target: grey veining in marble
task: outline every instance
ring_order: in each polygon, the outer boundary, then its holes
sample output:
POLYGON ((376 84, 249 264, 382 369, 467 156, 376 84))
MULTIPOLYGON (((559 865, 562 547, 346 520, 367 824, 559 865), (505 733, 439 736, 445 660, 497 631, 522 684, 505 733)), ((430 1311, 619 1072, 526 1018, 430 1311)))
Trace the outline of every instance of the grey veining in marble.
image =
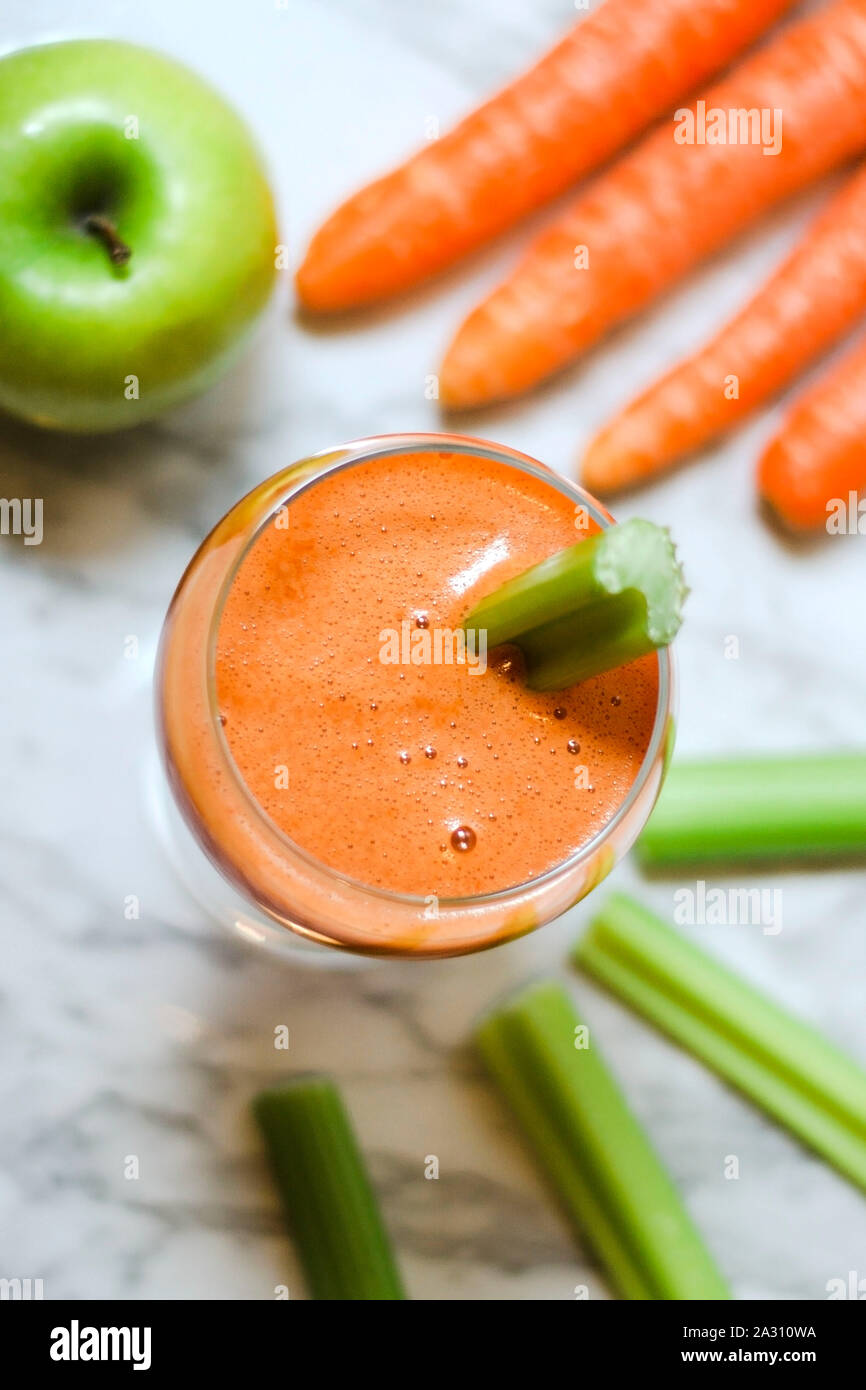
MULTIPOLYGON (((263 1299, 285 1282, 297 1298, 304 1290, 247 1113, 250 1094, 291 1067, 329 1069, 346 1090, 414 1296, 432 1299, 572 1299, 578 1285, 606 1298, 605 1281, 566 1229, 465 1042, 479 1009, 533 972, 562 971, 565 950, 592 903, 536 936, 471 959, 320 974, 265 960, 220 936, 189 904, 168 873, 142 813, 141 760, 148 729, 150 668, 164 608, 192 549, 234 498, 285 461, 346 437, 438 426, 423 385, 458 319, 509 262, 525 231, 405 303, 337 328, 313 330, 294 321, 286 282, 251 354, 212 396, 142 431, 92 442, 46 437, 5 421, 0 428, 0 493, 45 498, 45 542, 38 548, 0 537, 2 686, 0 827, 2 1084, 0 1151, 0 1276, 43 1278, 46 1296, 263 1299), (290 1026, 290 1053, 274 1051, 274 1027, 290 1026), (439 1156, 439 1180, 423 1177, 428 1154, 439 1156), (127 637, 138 638, 138 659, 124 658, 127 637)), ((552 39, 575 15, 567 0, 373 1, 247 5, 220 0, 79 0, 73 21, 61 0, 7 0, 0 18, 0 47, 71 33, 121 35, 169 50, 207 73, 245 112, 266 151, 283 210, 284 235, 296 258, 315 223, 347 189, 420 141, 429 115, 445 124, 552 39)), ((623 506, 672 525, 694 590, 680 647, 682 752, 846 746, 864 739, 863 538, 838 538, 799 551, 772 535, 754 512, 750 471, 778 413, 774 409, 711 455, 623 506), (728 636, 739 637, 739 659, 725 659, 728 636)), ((578 984, 581 1004, 739 1297, 822 1299, 828 1279, 866 1270, 866 1214, 861 1195, 698 1066, 589 985, 578 984), (739 1157, 739 1179, 723 1176, 729 1154, 739 1157)), ((739 245, 535 398, 460 423, 567 469, 597 423, 718 320, 792 240, 817 195, 812 195, 739 245)), ((782 874, 784 930, 772 936, 755 927, 691 928, 694 935, 865 1061, 863 872, 782 874)), ((669 917, 675 884, 641 881, 629 862, 615 876, 669 917)))

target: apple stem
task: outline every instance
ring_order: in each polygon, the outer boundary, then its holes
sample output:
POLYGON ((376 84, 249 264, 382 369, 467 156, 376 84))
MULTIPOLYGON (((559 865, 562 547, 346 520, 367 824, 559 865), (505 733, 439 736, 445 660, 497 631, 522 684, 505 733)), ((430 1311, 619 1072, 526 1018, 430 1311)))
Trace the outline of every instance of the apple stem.
POLYGON ((91 214, 85 218, 83 225, 84 231, 97 237, 104 243, 112 263, 119 266, 127 264, 132 254, 131 248, 120 238, 112 221, 104 215, 98 214, 91 214))

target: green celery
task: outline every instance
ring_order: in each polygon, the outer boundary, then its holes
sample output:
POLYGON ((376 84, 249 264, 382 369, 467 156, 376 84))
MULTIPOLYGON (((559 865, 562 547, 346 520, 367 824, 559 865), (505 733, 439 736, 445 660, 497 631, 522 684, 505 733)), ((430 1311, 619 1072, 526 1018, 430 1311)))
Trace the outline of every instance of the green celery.
POLYGON ((795 1018, 720 963, 711 958, 626 895, 613 894, 573 950, 574 963, 742 1091, 855 1182, 866 1189, 866 1073, 813 1029, 795 1018))
POLYGON ((669 533, 650 521, 634 519, 605 530, 540 562, 492 592, 475 606, 463 621, 464 630, 485 631, 488 648, 510 643, 522 649, 528 686, 541 690, 561 689, 622 665, 670 643, 680 627, 682 605, 687 592, 669 533))
POLYGON ((311 1296, 317 1300, 403 1300, 405 1295, 375 1198, 349 1118, 336 1086, 325 1077, 302 1077, 284 1086, 259 1093, 252 1106, 266 1142, 272 1167, 304 1268, 311 1296))
POLYGON ((566 992, 556 983, 542 983, 529 988, 484 1020, 476 1036, 479 1049, 572 1221, 591 1243, 623 1298, 634 1300, 722 1300, 731 1296, 683 1206, 675 1188, 601 1058, 593 1040, 588 1047, 575 1046, 581 1022, 566 992))
POLYGON ((635 848, 639 859, 648 870, 662 870, 684 866, 713 866, 738 863, 769 863, 823 860, 866 855, 866 752, 843 752, 684 762, 673 762, 658 802, 635 848))

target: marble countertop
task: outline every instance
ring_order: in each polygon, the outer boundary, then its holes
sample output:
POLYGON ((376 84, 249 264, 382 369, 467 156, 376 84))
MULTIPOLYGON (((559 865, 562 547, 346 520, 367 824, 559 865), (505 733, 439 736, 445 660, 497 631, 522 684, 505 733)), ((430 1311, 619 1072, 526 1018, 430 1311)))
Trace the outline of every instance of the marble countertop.
MULTIPOLYGON (((44 497, 44 544, 0 539, 2 680, 0 837, 2 1078, 0 1157, 1 1275, 44 1279, 45 1297, 264 1299, 285 1282, 297 1298, 304 1289, 247 1112, 250 1094, 291 1067, 329 1070, 345 1088, 414 1297, 432 1299, 571 1299, 578 1284, 607 1298, 604 1280, 564 1225, 465 1042, 475 1016, 491 999, 536 972, 557 972, 590 904, 537 935, 472 959, 319 973, 263 958, 224 937, 190 906, 168 871, 143 815, 141 781, 153 653, 166 603, 193 548, 231 502, 268 473, 305 452, 363 434, 438 427, 423 387, 455 323, 512 258, 525 231, 408 302, 338 329, 312 331, 293 320, 287 279, 252 352, 217 392, 151 427, 94 442, 48 437, 4 421, 0 427, 0 494, 44 497), (291 1053, 274 1052, 274 1027, 291 1027, 291 1053), (427 1154, 439 1156, 439 1181, 424 1180, 427 1154), (138 1156, 139 1177, 125 1177, 128 1155, 138 1156)), ((284 237, 296 258, 315 223, 342 194, 422 140, 430 116, 445 124, 543 48, 575 15, 569 0, 341 0, 243 4, 238 0, 78 0, 73 30, 61 0, 6 0, 0 20, 0 48, 71 34, 129 37, 169 51, 209 75, 244 111, 266 151, 283 211, 284 237)), ((864 741, 863 538, 829 538, 802 550, 782 543, 755 514, 749 473, 774 411, 702 461, 623 506, 672 525, 693 589, 680 648, 682 753, 838 747, 864 741)), ((828 1279, 866 1274, 866 1212, 861 1195, 744 1101, 586 982, 570 983, 738 1297, 824 1299, 828 1279), (739 1179, 725 1179, 726 1156, 739 1157, 739 1179)), ((811 210, 816 194, 771 221, 563 378, 529 400, 465 421, 466 429, 518 447, 566 471, 595 426, 631 392, 703 335, 776 259, 811 210)), ((756 926, 683 928, 865 1061, 863 873, 852 869, 744 881, 783 889, 784 930, 771 936, 756 926)), ((670 918, 675 883, 644 881, 627 861, 614 877, 670 918)))

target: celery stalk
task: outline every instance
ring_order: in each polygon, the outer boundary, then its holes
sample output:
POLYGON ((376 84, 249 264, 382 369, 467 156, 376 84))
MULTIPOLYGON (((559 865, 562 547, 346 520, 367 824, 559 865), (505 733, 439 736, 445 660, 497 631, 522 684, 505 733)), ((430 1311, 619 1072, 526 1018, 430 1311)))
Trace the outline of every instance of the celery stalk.
POLYGON ((613 894, 575 947, 573 962, 761 1106, 857 1184, 866 1188, 866 1073, 813 1029, 800 1022, 720 963, 712 959, 626 895, 613 894))
POLYGON ((403 1300, 405 1295, 352 1126, 337 1088, 325 1077, 303 1077, 285 1086, 260 1093, 253 1102, 254 1114, 264 1136, 275 1177, 305 1271, 311 1296, 318 1300, 403 1300))
POLYGON ((541 690, 560 689, 629 662, 671 642, 680 625, 682 605, 687 592, 669 533, 649 521, 634 519, 612 527, 554 555, 505 583, 479 602, 462 621, 465 630, 485 631, 488 648, 507 643, 518 646, 524 656, 528 686, 541 690))
POLYGON ((478 1048, 572 1221, 586 1235, 623 1297, 634 1300, 727 1299, 730 1295, 652 1147, 630 1110, 592 1040, 587 1048, 575 1046, 580 1020, 563 988, 553 982, 532 986, 485 1020, 477 1033, 478 1048))
POLYGON ((847 857, 866 855, 866 753, 809 754, 673 763, 658 802, 635 848, 641 864, 652 870, 689 865, 709 867, 731 863, 767 863, 847 857))

